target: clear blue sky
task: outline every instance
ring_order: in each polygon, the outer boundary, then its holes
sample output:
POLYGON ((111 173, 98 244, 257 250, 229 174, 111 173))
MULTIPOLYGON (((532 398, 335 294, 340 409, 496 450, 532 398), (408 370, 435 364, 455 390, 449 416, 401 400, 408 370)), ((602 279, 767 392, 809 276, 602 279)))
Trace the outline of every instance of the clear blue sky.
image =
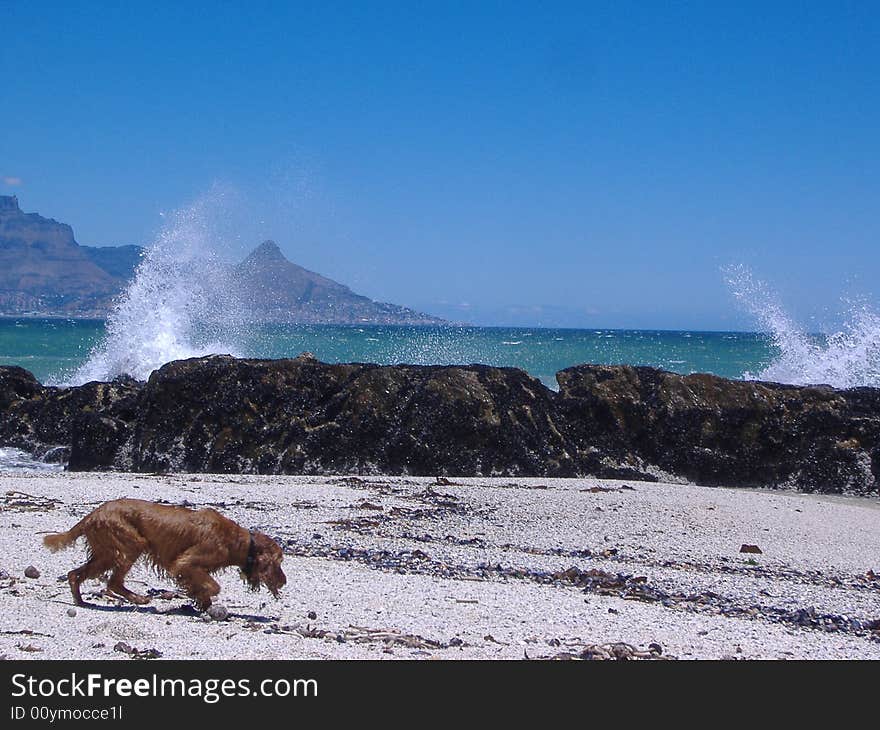
POLYGON ((17 193, 24 208, 71 223, 82 245, 148 243, 161 224, 160 212, 180 207, 220 181, 242 192, 235 226, 242 249, 273 237, 291 259, 377 298, 480 323, 522 322, 593 326, 726 329, 748 326, 723 284, 719 266, 743 262, 775 287, 798 317, 820 322, 838 309, 840 295, 879 295, 880 145, 880 15, 874 2, 344 3, 152 3, 135 9, 127 4, 0 1, 3 28, 0 43, 0 193, 17 193))

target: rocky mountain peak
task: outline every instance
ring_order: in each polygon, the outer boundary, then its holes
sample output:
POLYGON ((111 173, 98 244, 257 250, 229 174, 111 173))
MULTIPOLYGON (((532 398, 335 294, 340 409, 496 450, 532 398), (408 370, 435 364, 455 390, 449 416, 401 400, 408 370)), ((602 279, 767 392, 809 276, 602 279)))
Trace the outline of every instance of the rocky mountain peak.
POLYGON ((286 258, 276 243, 272 240, 267 240, 262 243, 252 252, 248 258, 253 261, 268 262, 287 262, 286 258))
POLYGON ((0 196, 0 213, 11 212, 21 213, 17 197, 13 195, 14 196, 0 196))
MULTIPOLYGON (((89 247, 78 245, 70 226, 34 213, 22 213, 15 196, 0 196, 0 313, 65 313, 98 317, 107 315, 114 298, 132 278, 142 259, 143 250, 137 246, 89 247)), ((230 268, 232 284, 250 308, 255 321, 349 324, 360 323, 391 324, 442 324, 443 320, 396 305, 378 302, 353 292, 346 286, 288 261, 274 240, 266 240, 250 253, 245 261, 230 268)))

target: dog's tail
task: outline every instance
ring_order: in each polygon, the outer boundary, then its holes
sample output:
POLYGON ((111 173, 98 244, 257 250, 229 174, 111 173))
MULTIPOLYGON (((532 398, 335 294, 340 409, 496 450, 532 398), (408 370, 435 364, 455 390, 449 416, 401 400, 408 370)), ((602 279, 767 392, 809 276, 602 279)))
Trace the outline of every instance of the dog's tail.
POLYGON ((68 548, 83 534, 82 521, 66 532, 46 534, 43 539, 43 545, 52 552, 56 552, 68 548))

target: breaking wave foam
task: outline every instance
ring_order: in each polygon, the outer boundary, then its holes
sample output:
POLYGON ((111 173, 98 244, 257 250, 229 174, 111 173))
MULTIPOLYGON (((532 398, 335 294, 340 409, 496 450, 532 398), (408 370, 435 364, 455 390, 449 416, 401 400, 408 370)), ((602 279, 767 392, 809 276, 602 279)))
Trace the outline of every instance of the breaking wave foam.
POLYGON ((59 463, 48 463, 31 456, 23 450, 12 448, 4 448, 0 447, 0 472, 22 472, 26 473, 37 472, 57 472, 63 470, 63 464, 59 463))
POLYGON ((173 213, 155 241, 145 252, 132 281, 115 305, 107 323, 106 336, 91 352, 86 362, 68 378, 68 384, 74 385, 96 380, 106 381, 125 374, 143 381, 153 371, 169 361, 217 353, 239 355, 233 342, 245 319, 243 307, 231 280, 231 269, 217 254, 224 244, 216 230, 216 221, 226 196, 221 192, 215 191, 190 206, 173 213))
POLYGON ((840 388, 864 386, 880 387, 880 315, 864 303, 850 306, 843 326, 833 334, 815 335, 806 332, 783 308, 776 294, 762 281, 755 279, 751 271, 741 265, 727 269, 724 273, 727 283, 736 298, 755 318, 763 331, 768 333, 777 352, 767 367, 757 373, 745 372, 743 378, 802 385, 825 384, 840 388))

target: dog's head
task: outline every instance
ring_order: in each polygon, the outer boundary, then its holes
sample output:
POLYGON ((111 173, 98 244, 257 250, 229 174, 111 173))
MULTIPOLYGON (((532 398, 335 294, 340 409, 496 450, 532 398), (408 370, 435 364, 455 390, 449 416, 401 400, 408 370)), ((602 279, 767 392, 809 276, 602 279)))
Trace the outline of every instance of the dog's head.
POLYGON ((280 547, 273 539, 262 533, 254 531, 252 535, 254 548, 254 557, 253 564, 249 572, 245 577, 250 589, 254 591, 258 591, 261 585, 265 586, 275 598, 279 597, 281 588, 286 584, 286 577, 280 565, 283 559, 283 553, 280 547))

